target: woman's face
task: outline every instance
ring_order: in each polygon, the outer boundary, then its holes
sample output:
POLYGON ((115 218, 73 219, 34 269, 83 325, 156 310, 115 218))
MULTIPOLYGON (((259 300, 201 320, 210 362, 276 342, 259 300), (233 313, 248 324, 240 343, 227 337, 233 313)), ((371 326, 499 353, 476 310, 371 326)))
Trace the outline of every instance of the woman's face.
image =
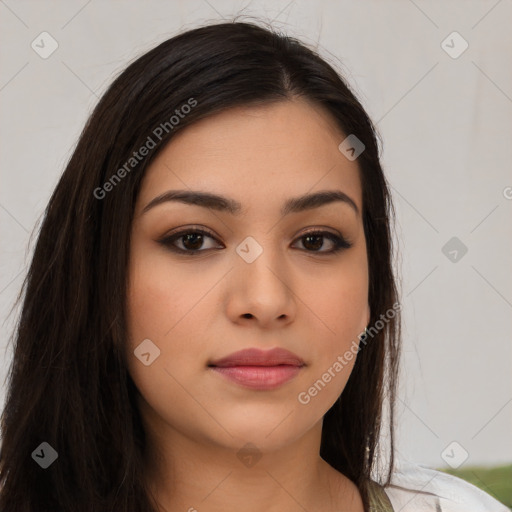
POLYGON ((346 137, 323 110, 301 100, 226 111, 185 128, 164 148, 147 170, 137 201, 132 231, 128 289, 129 341, 127 345, 130 374, 141 395, 139 402, 144 421, 156 432, 237 449, 250 441, 262 451, 289 444, 316 426, 344 389, 356 359, 344 354, 357 352, 358 336, 369 322, 367 257, 362 218, 362 194, 357 162, 347 159, 337 147, 346 137), (220 360, 236 352, 253 348, 266 352, 277 347, 292 352, 297 360, 263 356, 264 361, 229 361, 224 367, 220 360), (193 204, 179 200, 152 201, 163 194, 178 190, 188 194, 199 192, 226 198, 193 204), (342 201, 301 201, 282 211, 289 201, 323 191, 341 193, 342 201), (338 236, 351 244, 332 254, 338 236), (240 206, 232 212, 226 206, 236 202, 240 206), (312 231, 323 231, 322 235, 305 236, 312 231), (209 234, 193 234, 198 228, 209 234))

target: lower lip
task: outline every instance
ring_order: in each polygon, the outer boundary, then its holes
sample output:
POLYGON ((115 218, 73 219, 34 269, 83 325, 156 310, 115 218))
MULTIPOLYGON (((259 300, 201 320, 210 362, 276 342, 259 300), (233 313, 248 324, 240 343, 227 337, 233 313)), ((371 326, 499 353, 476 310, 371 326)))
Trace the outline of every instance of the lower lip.
POLYGON ((212 367, 212 369, 227 378, 245 387, 257 390, 269 390, 277 388, 295 377, 299 372, 302 367, 287 365, 280 365, 276 366, 246 366, 224 367, 212 367))

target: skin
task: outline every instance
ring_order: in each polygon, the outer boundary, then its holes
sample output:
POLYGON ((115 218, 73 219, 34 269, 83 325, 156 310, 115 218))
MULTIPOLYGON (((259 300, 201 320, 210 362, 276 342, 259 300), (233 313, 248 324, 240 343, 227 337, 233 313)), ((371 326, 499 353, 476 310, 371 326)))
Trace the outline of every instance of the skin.
POLYGON ((129 339, 127 345, 130 374, 140 393, 138 401, 148 440, 145 465, 148 485, 163 512, 243 510, 249 512, 344 510, 363 511, 358 487, 319 457, 322 418, 343 391, 356 359, 351 360, 307 405, 299 403, 297 396, 311 387, 353 343, 369 322, 367 255, 362 219, 362 193, 357 161, 349 161, 337 148, 345 136, 321 107, 301 99, 258 106, 231 109, 195 123, 176 135, 147 169, 136 204, 131 238, 128 295, 129 339), (289 349, 306 361, 298 375, 278 388, 268 391, 246 389, 207 367, 211 361, 248 347, 289 349), (238 216, 176 201, 162 203, 143 213, 144 206, 163 192, 177 189, 209 191, 240 201, 244 213, 238 216), (347 203, 337 202, 282 217, 279 210, 286 199, 323 190, 341 190, 356 202, 359 214, 347 203), (216 235, 188 245, 182 237, 173 243, 182 250, 198 248, 203 251, 194 256, 176 254, 158 241, 170 232, 201 226, 216 235), (344 236, 353 246, 329 256, 333 244, 326 236, 309 243, 302 236, 313 227, 344 236), (252 264, 241 258, 235 248, 248 236, 252 236, 264 251, 252 264), (133 353, 143 339, 150 339, 160 350, 160 356, 146 367, 133 353), (236 453, 251 442, 261 458, 251 466, 244 464, 236 453))

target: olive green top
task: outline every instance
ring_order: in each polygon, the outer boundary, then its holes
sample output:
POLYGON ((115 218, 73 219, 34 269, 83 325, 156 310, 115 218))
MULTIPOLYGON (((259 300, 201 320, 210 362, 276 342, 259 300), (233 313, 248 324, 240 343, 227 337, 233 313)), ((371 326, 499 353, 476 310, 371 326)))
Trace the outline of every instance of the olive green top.
POLYGON ((369 498, 370 506, 370 512, 394 512, 392 505, 389 499, 382 486, 375 482, 370 480, 367 485, 368 489, 369 498))

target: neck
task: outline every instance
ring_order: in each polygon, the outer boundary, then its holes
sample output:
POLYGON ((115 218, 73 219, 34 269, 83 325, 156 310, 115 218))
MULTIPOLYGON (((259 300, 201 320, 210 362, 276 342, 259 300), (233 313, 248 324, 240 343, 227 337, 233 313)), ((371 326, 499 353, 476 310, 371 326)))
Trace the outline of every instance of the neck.
POLYGON ((149 438, 146 453, 146 475, 148 487, 160 507, 159 512, 197 511, 220 512, 227 510, 243 510, 247 512, 295 512, 301 509, 309 512, 338 510, 342 507, 349 510, 363 511, 360 494, 355 484, 324 461, 319 455, 321 431, 321 421, 304 436, 280 449, 264 450, 213 445, 206 442, 202 443, 174 430, 169 430, 159 440, 149 438))

